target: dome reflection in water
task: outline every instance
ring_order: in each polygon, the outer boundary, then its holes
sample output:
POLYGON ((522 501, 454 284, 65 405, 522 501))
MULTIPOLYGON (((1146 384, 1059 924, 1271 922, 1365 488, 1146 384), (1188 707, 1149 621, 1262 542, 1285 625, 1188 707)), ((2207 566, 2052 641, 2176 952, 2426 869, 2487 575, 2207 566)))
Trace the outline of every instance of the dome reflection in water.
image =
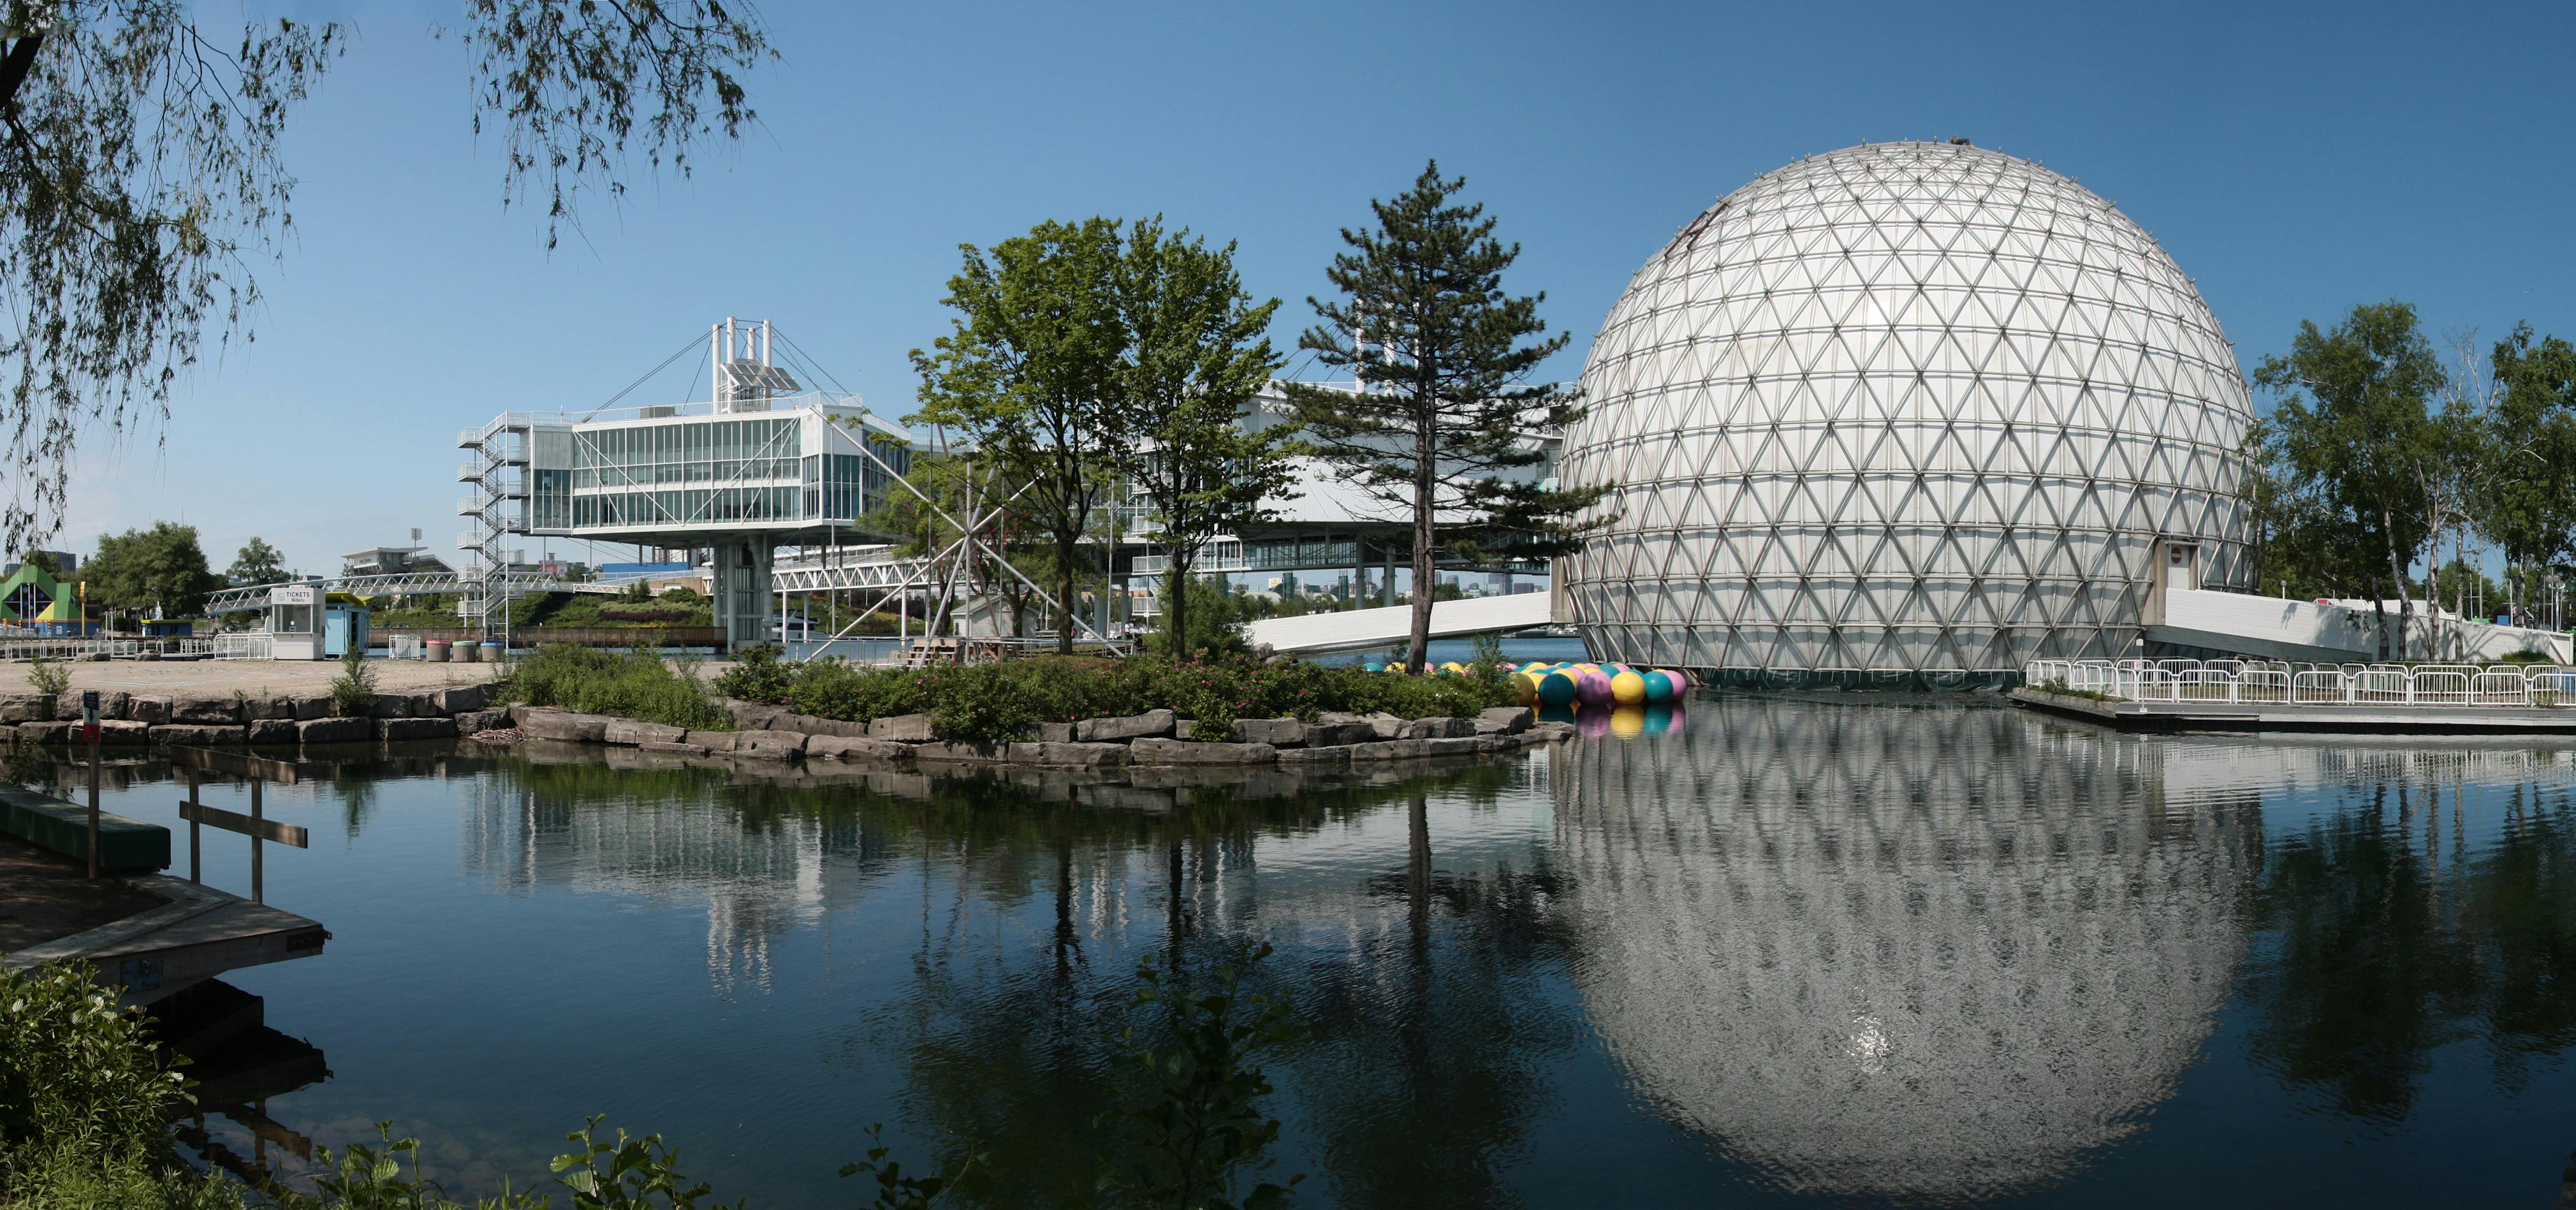
POLYGON ((1790 706, 1753 698, 1697 703, 1690 729, 1674 744, 1592 746, 1555 779, 1558 842, 1581 938, 1577 963, 1584 1005, 1635 1091, 1661 1116, 1700 1133, 1783 1189, 1811 1193, 1977 1199, 2055 1181, 2093 1149, 2131 1135, 2194 1059, 2247 949, 2239 908, 2260 846, 2258 811, 2250 794, 2167 805, 2161 790, 2165 749, 2083 733, 2047 733, 2015 713, 1952 707, 1790 706))

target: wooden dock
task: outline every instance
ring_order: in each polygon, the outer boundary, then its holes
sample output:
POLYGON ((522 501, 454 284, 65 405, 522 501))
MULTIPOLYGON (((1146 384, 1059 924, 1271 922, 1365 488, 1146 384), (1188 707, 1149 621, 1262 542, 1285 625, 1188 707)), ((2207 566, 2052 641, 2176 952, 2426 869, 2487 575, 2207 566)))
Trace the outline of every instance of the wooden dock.
MULTIPOLYGON (((319 922, 193 881, 150 871, 96 879, 86 877, 85 830, 61 826, 72 805, 14 788, 5 795, 10 811, 0 817, 0 835, 0 969, 23 970, 48 962, 77 960, 92 964, 99 982, 116 987, 127 1004, 152 1004, 229 970, 320 954, 330 935, 319 922)), ((166 828, 110 816, 118 827, 101 826, 102 850, 122 854, 150 853, 149 861, 167 864, 171 842, 166 828)))

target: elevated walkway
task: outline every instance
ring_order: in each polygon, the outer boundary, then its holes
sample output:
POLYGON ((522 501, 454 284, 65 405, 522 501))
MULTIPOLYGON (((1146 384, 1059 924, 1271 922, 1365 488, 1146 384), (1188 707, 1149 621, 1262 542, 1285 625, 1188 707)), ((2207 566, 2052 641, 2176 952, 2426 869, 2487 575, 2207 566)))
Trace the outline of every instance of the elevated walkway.
MULTIPOLYGON (((2380 659, 2379 616, 2365 603, 2319 603, 2177 587, 2164 590, 2161 617, 2142 628, 2148 641, 2283 661, 2336 663, 2380 659)), ((2471 624, 2444 612, 2433 625, 2436 659, 2485 662, 2525 653, 2559 664, 2576 663, 2576 637, 2563 632, 2495 625, 2471 624)), ((2394 628, 2396 609, 2389 609, 2389 624, 2394 628)))
MULTIPOLYGON (((1267 644, 1280 654, 1320 654, 1388 647, 1406 642, 1411 634, 1412 606, 1406 605, 1257 620, 1246 627, 1246 640, 1255 645, 1267 644)), ((1436 602, 1432 609, 1430 636, 1435 639, 1511 633, 1551 624, 1551 595, 1540 591, 1512 595, 1436 602)))

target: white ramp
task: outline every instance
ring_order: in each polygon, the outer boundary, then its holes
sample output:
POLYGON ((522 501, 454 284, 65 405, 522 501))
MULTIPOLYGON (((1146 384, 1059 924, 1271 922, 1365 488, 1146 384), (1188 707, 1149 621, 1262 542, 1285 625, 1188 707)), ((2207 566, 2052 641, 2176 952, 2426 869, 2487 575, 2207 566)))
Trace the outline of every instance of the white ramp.
MULTIPOLYGON (((1312 654, 1394 646, 1409 640, 1412 606, 1407 605, 1259 620, 1246 625, 1246 639, 1254 645, 1266 643, 1281 654, 1312 654)), ((1455 638, 1484 633, 1507 633, 1550 624, 1551 595, 1543 591, 1436 602, 1432 609, 1430 637, 1455 638)))

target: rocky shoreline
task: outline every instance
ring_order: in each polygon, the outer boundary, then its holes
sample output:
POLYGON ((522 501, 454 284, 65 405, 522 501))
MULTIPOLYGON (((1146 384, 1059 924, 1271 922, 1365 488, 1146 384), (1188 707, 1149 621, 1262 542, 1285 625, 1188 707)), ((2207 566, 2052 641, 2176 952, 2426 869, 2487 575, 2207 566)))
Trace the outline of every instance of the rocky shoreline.
MULTIPOLYGON (((829 761, 885 766, 916 764, 981 765, 1112 772, 1133 767, 1233 769, 1273 766, 1320 770, 1383 761, 1499 754, 1576 735, 1571 724, 1536 721, 1525 707, 1490 708, 1473 719, 1325 713, 1312 723, 1293 718, 1236 720, 1230 741, 1191 741, 1194 723, 1170 710, 1036 726, 1018 740, 983 743, 944 741, 934 735, 930 715, 913 714, 853 723, 798 714, 783 708, 728 700, 735 730, 695 731, 632 719, 541 707, 492 705, 490 684, 473 684, 419 693, 380 693, 364 715, 340 715, 328 695, 160 696, 119 691, 100 693, 101 745, 127 749, 155 746, 279 746, 452 739, 513 728, 530 740, 606 746, 681 757, 717 757, 784 764, 829 761)), ((0 724, 19 745, 63 746, 81 743, 78 708, 42 694, 0 695, 0 724)))
MULTIPOLYGON (((238 693, 227 696, 165 696, 112 691, 100 692, 100 743, 106 746, 265 746, 450 738, 509 725, 509 712, 491 708, 491 685, 473 684, 417 693, 379 693, 365 714, 339 714, 330 695, 273 695, 238 693)), ((0 695, 0 722, 19 744, 64 745, 81 743, 80 707, 76 695, 60 701, 46 694, 0 695)))
POLYGON ((1569 724, 1534 722, 1528 708, 1489 708, 1474 719, 1434 718, 1407 720, 1392 716, 1327 713, 1310 723, 1293 718, 1236 720, 1230 741, 1185 740, 1195 725, 1170 710, 1036 726, 1019 740, 972 743, 936 739, 929 715, 911 714, 857 723, 819 718, 756 703, 727 701, 736 730, 704 731, 541 707, 512 706, 506 714, 511 725, 532 740, 635 748, 641 751, 691 757, 727 756, 781 762, 829 760, 880 764, 929 763, 1007 765, 1033 768, 1111 770, 1132 766, 1234 767, 1292 765, 1313 768, 1380 761, 1503 753, 1576 735, 1569 724))

